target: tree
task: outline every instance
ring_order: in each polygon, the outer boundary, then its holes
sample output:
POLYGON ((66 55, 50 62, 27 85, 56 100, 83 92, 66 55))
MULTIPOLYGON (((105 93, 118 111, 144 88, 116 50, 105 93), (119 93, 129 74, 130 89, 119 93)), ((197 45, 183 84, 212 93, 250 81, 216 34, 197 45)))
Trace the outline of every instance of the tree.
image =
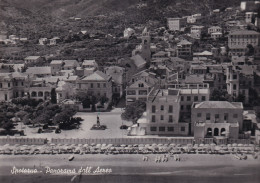
POLYGON ((229 101, 231 96, 227 93, 227 91, 220 90, 214 89, 211 95, 211 96, 210 100, 215 101, 229 101))
POLYGON ((2 127, 7 131, 9 131, 14 127, 13 123, 9 121, 10 122, 4 123, 2 127))
POLYGON ((245 55, 247 56, 251 56, 254 55, 254 47, 250 44, 249 45, 248 43, 247 48, 245 55))
POLYGON ((51 93, 51 103, 56 104, 57 102, 57 95, 55 89, 56 88, 52 88, 51 93))
POLYGON ((127 106, 126 105, 125 111, 126 112, 122 113, 121 118, 125 120, 130 120, 135 123, 136 123, 136 122, 142 115, 145 112, 146 108, 146 103, 142 101, 137 100, 137 101, 132 104, 131 104, 127 106))
POLYGON ((236 102, 240 102, 244 103, 245 101, 245 95, 239 94, 235 99, 236 102))

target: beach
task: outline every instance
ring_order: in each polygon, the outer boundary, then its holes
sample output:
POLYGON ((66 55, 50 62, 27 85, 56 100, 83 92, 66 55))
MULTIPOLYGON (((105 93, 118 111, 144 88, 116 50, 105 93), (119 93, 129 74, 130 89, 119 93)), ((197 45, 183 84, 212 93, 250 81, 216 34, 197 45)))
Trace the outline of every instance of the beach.
POLYGON ((168 162, 155 163, 155 157, 159 155, 147 155, 149 159, 147 162, 142 161, 143 155, 137 154, 125 155, 127 154, 113 155, 96 154, 74 155, 74 161, 68 161, 69 154, 62 154, 60 155, 18 155, 14 156, 10 155, 0 155, 0 182, 30 182, 71 182, 72 177, 76 174, 59 174, 47 172, 46 173, 47 167, 54 170, 58 169, 69 170, 76 170, 77 173, 80 168, 86 169, 91 167, 91 170, 87 173, 82 173, 82 176, 77 175, 74 181, 91 182, 148 182, 158 182, 156 181, 171 182, 174 178, 178 182, 252 182, 259 182, 260 178, 259 172, 260 166, 260 160, 248 156, 248 160, 239 160, 230 155, 189 154, 180 154, 181 162, 175 161, 171 157, 168 162), (37 169, 39 173, 33 174, 23 174, 25 173, 12 174, 11 171, 14 167, 18 169, 24 168, 27 169, 37 169), (111 172, 105 173, 99 173, 97 169, 111 170, 111 172))

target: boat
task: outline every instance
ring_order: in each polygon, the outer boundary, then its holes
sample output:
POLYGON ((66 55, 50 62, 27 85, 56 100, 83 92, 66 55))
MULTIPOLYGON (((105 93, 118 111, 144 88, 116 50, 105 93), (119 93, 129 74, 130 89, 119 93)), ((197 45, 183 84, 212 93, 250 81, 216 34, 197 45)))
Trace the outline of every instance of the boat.
POLYGON ((75 158, 74 157, 72 154, 71 156, 69 156, 68 160, 71 161, 75 158))

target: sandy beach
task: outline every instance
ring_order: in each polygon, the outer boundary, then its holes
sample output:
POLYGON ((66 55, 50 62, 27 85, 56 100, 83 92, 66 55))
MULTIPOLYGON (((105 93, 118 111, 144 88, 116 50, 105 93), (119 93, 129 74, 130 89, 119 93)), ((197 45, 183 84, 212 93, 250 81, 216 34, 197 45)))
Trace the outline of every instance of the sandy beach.
POLYGON ((171 157, 168 162, 155 163, 155 159, 156 155, 148 155, 149 159, 147 163, 142 160, 143 156, 138 154, 126 155, 122 154, 118 155, 91 154, 81 155, 74 155, 75 159, 71 161, 68 160, 69 155, 64 154, 60 155, 20 155, 14 156, 4 155, 0 156, 0 182, 16 182, 17 179, 20 182, 33 182, 33 180, 38 180, 35 182, 54 182, 70 182, 74 174, 63 174, 57 175, 53 173, 46 172, 46 167, 50 167, 52 169, 66 169, 78 171, 81 167, 84 168, 91 167, 91 171, 82 175, 82 182, 88 181, 91 182, 103 182, 105 176, 108 183, 120 180, 123 182, 134 180, 137 182, 156 182, 163 179, 166 182, 170 182, 173 177, 182 182, 216 182, 216 180, 220 181, 220 179, 227 180, 230 182, 259 182, 260 178, 260 174, 258 172, 260 168, 260 160, 248 156, 248 160, 237 160, 231 155, 219 155, 197 154, 192 155, 188 154, 180 154, 181 162, 174 161, 171 157), (35 174, 24 174, 22 173, 13 175, 11 172, 14 166, 19 169, 24 168, 36 169, 39 171, 35 174), (111 169, 111 172, 107 173, 94 173, 98 169, 111 169), (154 180, 150 178, 154 176, 154 180), (136 177, 141 178, 136 180, 136 177))

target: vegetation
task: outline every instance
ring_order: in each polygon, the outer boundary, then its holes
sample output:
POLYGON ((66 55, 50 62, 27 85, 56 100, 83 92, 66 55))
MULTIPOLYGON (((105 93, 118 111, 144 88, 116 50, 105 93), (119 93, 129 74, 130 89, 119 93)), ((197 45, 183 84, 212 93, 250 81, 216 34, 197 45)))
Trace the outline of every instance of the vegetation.
POLYGON ((227 93, 228 92, 224 90, 220 90, 214 89, 211 95, 211 96, 210 100, 215 101, 231 101, 231 96, 227 93))
POLYGON ((121 118, 125 120, 129 120, 130 122, 130 120, 135 123, 137 122, 137 121, 142 115, 146 110, 146 103, 142 101, 137 100, 137 101, 132 104, 126 106, 124 113, 122 113, 121 118))

